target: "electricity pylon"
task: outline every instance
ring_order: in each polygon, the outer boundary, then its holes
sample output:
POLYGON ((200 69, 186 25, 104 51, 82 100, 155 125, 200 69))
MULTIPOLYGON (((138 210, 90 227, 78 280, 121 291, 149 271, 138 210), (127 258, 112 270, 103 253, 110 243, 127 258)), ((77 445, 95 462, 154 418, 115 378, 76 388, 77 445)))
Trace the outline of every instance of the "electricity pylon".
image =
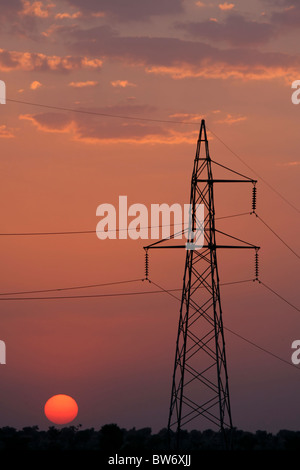
POLYGON ((178 330, 169 414, 168 429, 176 431, 178 445, 182 428, 196 418, 201 418, 214 425, 222 432, 226 448, 230 447, 230 436, 232 428, 232 422, 222 312, 217 257, 217 249, 256 249, 256 269, 258 247, 215 229, 214 185, 218 183, 234 183, 249 182, 253 184, 253 194, 252 209, 255 210, 256 200, 256 181, 211 160, 209 150, 205 121, 202 119, 199 135, 191 183, 190 203, 191 211, 190 229, 194 232, 199 225, 196 215, 197 204, 204 204, 204 220, 201 225, 204 241, 202 249, 187 249, 195 240, 188 238, 188 245, 162 245, 166 240, 162 240, 145 247, 146 253, 146 279, 148 279, 148 248, 187 248, 186 255, 178 330), (214 179, 212 169, 213 163, 230 172, 232 179, 214 179), (235 245, 217 244, 216 233, 229 238, 240 243, 235 245))

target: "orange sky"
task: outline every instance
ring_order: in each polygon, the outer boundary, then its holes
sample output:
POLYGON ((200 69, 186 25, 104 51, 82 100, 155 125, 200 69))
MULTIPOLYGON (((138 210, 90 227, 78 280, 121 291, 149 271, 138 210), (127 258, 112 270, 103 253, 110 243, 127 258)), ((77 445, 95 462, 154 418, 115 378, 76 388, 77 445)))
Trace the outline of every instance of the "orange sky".
MULTIPOLYGON (((204 117, 209 128, 295 206, 299 204, 299 139, 300 107, 291 103, 291 83, 300 78, 299 29, 300 6, 296 0, 265 0, 232 2, 177 0, 142 2, 136 0, 13 1, 0 3, 1 40, 0 57, 0 79, 6 81, 7 105, 0 105, 1 185, 1 233, 94 230, 97 224, 96 209, 100 203, 117 204, 119 195, 128 195, 128 203, 187 203, 200 119, 204 117), (185 124, 127 120, 44 108, 8 100, 150 119, 190 122, 185 124)), ((125 427, 151 427, 157 431, 167 424, 179 308, 176 301, 163 294, 75 300, 27 301, 1 301, 0 339, 7 344, 7 365, 1 365, 1 426, 49 426, 42 409, 47 399, 54 394, 68 394, 75 398, 80 410, 74 423, 97 428, 111 421, 125 427)), ((67 236, 1 237, 1 292, 46 289, 141 278, 144 274, 143 240, 100 240, 93 234, 67 236)), ((227 332, 226 338, 233 421, 238 428, 276 430, 299 428, 299 371, 261 352, 227 332)), ((221 292, 225 325, 290 362, 292 341, 300 338, 300 314, 258 284, 222 287, 221 292)), ((219 221, 216 227, 260 246, 260 278, 294 304, 299 304, 297 258, 253 216, 219 221)), ((259 180, 257 213, 296 251, 299 244, 298 213, 259 180)), ((185 252, 152 251, 149 272, 154 281, 168 288, 181 288, 185 252)), ((216 216, 251 211, 251 187, 228 185, 216 189, 216 216)), ((221 283, 254 277, 254 253, 229 252, 218 255, 221 283)), ((210 133, 211 158, 253 178, 257 177, 210 133)), ((91 289, 83 293, 107 293, 151 290, 151 286, 141 283, 91 289)))

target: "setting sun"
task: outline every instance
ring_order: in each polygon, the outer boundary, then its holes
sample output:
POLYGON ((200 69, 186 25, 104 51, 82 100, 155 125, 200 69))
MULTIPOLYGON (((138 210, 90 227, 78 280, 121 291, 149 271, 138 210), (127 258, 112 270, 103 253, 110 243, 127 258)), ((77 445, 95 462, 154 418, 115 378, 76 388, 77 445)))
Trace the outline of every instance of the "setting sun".
POLYGON ((66 424, 74 420, 78 413, 78 406, 75 400, 71 397, 67 395, 61 394, 57 394, 59 395, 52 396, 46 403, 44 407, 44 411, 47 418, 52 422, 56 424, 66 424))

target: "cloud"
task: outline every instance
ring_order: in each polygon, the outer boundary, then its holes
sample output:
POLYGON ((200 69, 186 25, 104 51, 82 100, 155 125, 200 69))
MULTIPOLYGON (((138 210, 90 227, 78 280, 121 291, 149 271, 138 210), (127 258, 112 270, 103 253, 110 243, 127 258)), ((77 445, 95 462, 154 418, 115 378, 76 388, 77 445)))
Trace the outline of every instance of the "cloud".
POLYGON ((19 70, 26 71, 42 71, 69 72, 73 70, 87 69, 98 70, 102 67, 102 61, 98 59, 91 59, 87 57, 63 56, 65 57, 55 56, 50 56, 40 53, 38 53, 11 51, 0 49, 0 70, 3 71, 19 70))
POLYGON ((86 13, 94 14, 99 12, 118 20, 122 22, 127 21, 137 21, 141 20, 145 21, 154 16, 170 15, 183 13, 184 9, 183 8, 184 0, 151 0, 147 1, 139 0, 89 0, 90 1, 82 0, 68 0, 68 3, 73 6, 86 13))
POLYGON ((11 138, 15 137, 12 131, 5 125, 0 125, 0 138, 11 138))
POLYGON ((167 75, 175 79, 194 77, 225 79, 231 78, 249 80, 260 80, 283 79, 289 81, 296 76, 300 65, 300 57, 278 52, 262 52, 251 47, 243 48, 219 48, 200 41, 189 41, 176 38, 158 37, 143 37, 120 36, 110 28, 106 26, 100 26, 89 29, 81 29, 77 26, 74 27, 64 27, 60 32, 60 41, 67 41, 71 48, 75 51, 92 56, 100 57, 104 60, 117 60, 121 63, 136 67, 143 67, 146 72, 161 75, 167 75))
POLYGON ((127 80, 118 80, 114 81, 111 81, 111 85, 116 88, 118 87, 122 88, 131 87, 135 87, 136 85, 136 84, 128 82, 127 80))
POLYGON ((264 81, 268 80, 281 79, 289 83, 293 80, 297 73, 298 69, 291 64, 291 67, 287 68, 283 66, 266 66, 258 64, 254 66, 241 65, 233 66, 225 63, 207 64, 197 67, 188 63, 184 63, 179 66, 171 67, 173 66, 154 66, 146 68, 146 72, 160 75, 169 76, 176 80, 190 78, 223 79, 221 80, 236 79, 251 81, 264 81))
POLYGON ((32 14, 28 13, 24 13, 24 6, 26 11, 26 2, 30 7, 30 3, 22 0, 0 0, 0 15, 1 33, 7 33, 16 37, 21 36, 24 40, 24 37, 30 37, 36 39, 37 27, 37 21, 38 17, 32 12, 32 14))
POLYGON ((234 13, 227 16, 225 20, 222 22, 207 20, 200 22, 194 22, 178 23, 177 27, 183 30, 193 37, 199 38, 208 39, 214 42, 226 42, 235 47, 246 46, 250 46, 264 44, 277 35, 277 29, 272 24, 265 22, 261 22, 245 19, 241 14, 234 13))
POLYGON ((218 6, 222 11, 226 11, 231 10, 235 7, 235 4, 231 3, 224 2, 223 4, 219 4, 218 6))
POLYGON ((98 85, 100 83, 97 81, 87 81, 83 82, 70 82, 68 86, 76 88, 93 87, 98 85))
POLYGON ((10 17, 14 16, 17 12, 22 10, 23 6, 23 4, 22 0, 11 0, 7 1, 5 0, 1 0, 0 3, 0 14, 1 18, 10 17))
POLYGON ((299 0, 282 0, 277 3, 284 8, 280 11, 274 11, 271 16, 271 20, 274 24, 279 26, 285 29, 285 31, 289 31, 290 28, 299 28, 300 20, 300 5, 299 0))
POLYGON ((193 113, 174 113, 176 114, 169 115, 169 118, 173 119, 176 121, 180 121, 189 122, 194 123, 192 122, 200 123, 201 120, 205 118, 205 117, 206 116, 193 113))
POLYGON ((298 166, 300 165, 300 161, 289 161, 291 162, 287 162, 277 163, 278 166, 282 166, 293 167, 298 166))
POLYGON ((31 91, 32 90, 35 90, 42 86, 42 84, 38 81, 33 81, 30 86, 31 91))
POLYGON ((97 13, 92 13, 92 15, 90 16, 97 18, 102 18, 106 16, 105 12, 95 12, 97 13))
POLYGON ((52 36, 55 32, 59 30, 59 25, 55 24, 51 24, 51 25, 46 31, 42 31, 41 33, 43 35, 41 36, 48 37, 52 36))
POLYGON ((36 115, 25 114, 19 116, 19 119, 31 121, 39 130, 47 132, 63 133, 70 132, 72 125, 72 119, 68 116, 62 113, 41 113, 36 115))
POLYGON ((55 15, 55 19, 74 19, 78 18, 82 16, 82 13, 79 11, 78 11, 74 13, 65 13, 67 12, 62 13, 58 13, 55 15))
POLYGON ((32 2, 25 0, 22 1, 23 5, 23 9, 18 13, 21 15, 35 16, 41 18, 47 18, 49 15, 49 10, 55 6, 54 4, 48 4, 45 8, 42 1, 36 1, 32 2))
MULTIPOLYGON (((154 123, 150 124, 136 121, 115 119, 112 126, 111 119, 82 114, 70 114, 50 112, 45 113, 20 115, 19 118, 30 122, 40 131, 45 132, 65 134, 69 135, 72 140, 78 141, 89 144, 117 143, 144 144, 176 144, 187 143, 194 144, 199 130, 184 129, 180 130, 154 123)), ((142 116, 147 112, 148 117, 151 113, 153 108, 149 106, 137 105, 129 105, 127 106, 118 106, 93 109, 88 109, 87 111, 121 115, 142 116)))
POLYGON ((223 119, 216 121, 216 123, 222 124, 226 124, 230 125, 247 120, 247 117, 245 116, 234 116, 230 114, 226 114, 228 115, 223 119))

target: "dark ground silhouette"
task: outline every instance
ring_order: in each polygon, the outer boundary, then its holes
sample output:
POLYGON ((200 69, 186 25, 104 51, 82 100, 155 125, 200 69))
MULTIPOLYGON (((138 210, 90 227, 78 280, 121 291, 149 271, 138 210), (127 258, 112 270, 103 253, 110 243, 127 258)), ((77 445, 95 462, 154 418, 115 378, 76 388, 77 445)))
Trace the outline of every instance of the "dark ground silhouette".
MULTIPOLYGON (((47 431, 39 430, 38 426, 24 427, 21 431, 11 427, 0 427, 0 451, 99 451, 108 455, 118 454, 134 455, 140 453, 158 454, 169 451, 167 430, 163 429, 156 434, 152 434, 151 428, 133 429, 122 429, 115 424, 106 424, 98 430, 92 429, 82 429, 80 425, 78 427, 72 426, 62 428, 50 427, 47 431)), ((265 431, 257 431, 253 433, 234 429, 234 450, 239 451, 300 451, 300 431, 281 430, 276 435, 265 431)), ((188 453, 206 451, 222 451, 223 443, 220 433, 211 430, 201 431, 195 430, 191 431, 182 431, 180 452, 188 453)))

